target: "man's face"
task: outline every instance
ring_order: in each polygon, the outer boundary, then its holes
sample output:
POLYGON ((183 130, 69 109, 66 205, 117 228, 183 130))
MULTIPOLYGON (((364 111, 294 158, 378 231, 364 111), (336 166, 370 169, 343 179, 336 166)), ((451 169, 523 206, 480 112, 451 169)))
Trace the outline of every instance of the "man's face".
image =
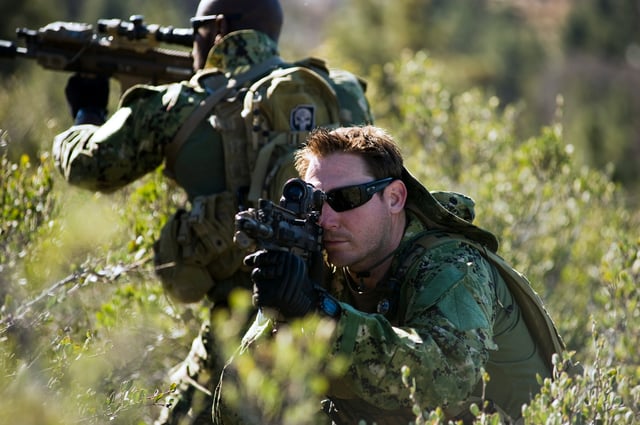
POLYGON ((228 19, 238 19, 238 17, 214 13, 212 14, 200 15, 192 20, 194 32, 194 43, 193 48, 194 70, 197 71, 205 67, 208 55, 212 47, 220 42, 229 31, 228 19))
MULTIPOLYGON (((390 245, 391 212, 388 203, 380 194, 376 194, 366 203, 356 208, 347 211, 339 212, 334 211, 327 203, 323 204, 322 211, 319 222, 324 231, 323 242, 330 262, 334 265, 340 267, 349 266, 352 271, 359 271, 366 270, 395 247, 390 245)), ((314 157, 310 162, 306 173, 303 179, 317 188, 326 191, 347 186, 371 182, 376 179, 365 171, 365 163, 359 156, 352 154, 336 153, 323 158, 314 157)))
POLYGON ((206 64, 207 55, 214 44, 214 40, 216 35, 212 28, 214 23, 203 25, 194 32, 193 60, 194 60, 193 66, 195 71, 203 69, 206 64))

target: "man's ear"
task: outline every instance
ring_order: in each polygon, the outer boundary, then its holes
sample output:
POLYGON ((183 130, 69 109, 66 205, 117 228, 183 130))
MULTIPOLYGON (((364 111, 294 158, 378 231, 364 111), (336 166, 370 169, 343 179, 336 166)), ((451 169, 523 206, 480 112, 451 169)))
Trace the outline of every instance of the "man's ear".
POLYGON ((389 206, 392 212, 399 212, 404 208, 408 194, 407 189, 404 183, 401 179, 396 179, 386 188, 385 193, 386 191, 389 206))
POLYGON ((227 21, 224 17, 224 15, 218 15, 216 18, 214 27, 216 36, 215 38, 217 43, 221 38, 222 38, 226 36, 229 32, 229 26, 227 21))

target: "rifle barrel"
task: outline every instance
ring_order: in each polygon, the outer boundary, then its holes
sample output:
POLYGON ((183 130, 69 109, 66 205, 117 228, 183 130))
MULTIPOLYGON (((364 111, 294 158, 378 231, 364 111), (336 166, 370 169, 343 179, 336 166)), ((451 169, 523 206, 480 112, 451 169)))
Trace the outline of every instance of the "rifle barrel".
POLYGON ((0 58, 8 58, 12 59, 18 56, 27 56, 27 48, 17 46, 14 42, 7 40, 0 40, 0 58))
POLYGON ((97 27, 86 23, 56 21, 37 30, 26 28, 17 28, 16 33, 19 41, 0 40, 0 59, 13 59, 20 57, 35 59, 40 66, 51 70, 105 75, 119 80, 123 89, 137 83, 162 84, 189 79, 193 73, 193 60, 190 50, 169 48, 167 45, 193 46, 193 30, 189 28, 164 27, 156 24, 144 25, 141 16, 135 15, 130 22, 117 19, 100 20, 97 27))

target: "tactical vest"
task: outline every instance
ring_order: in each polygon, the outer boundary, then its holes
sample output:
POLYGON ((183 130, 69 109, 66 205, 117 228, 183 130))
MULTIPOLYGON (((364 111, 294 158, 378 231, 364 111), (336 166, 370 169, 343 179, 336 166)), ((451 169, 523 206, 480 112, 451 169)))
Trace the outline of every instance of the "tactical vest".
POLYGON ((289 64, 275 55, 241 73, 231 76, 216 69, 196 73, 188 86, 198 87, 194 96, 186 89, 188 108, 184 112, 184 121, 171 142, 165 145, 165 174, 179 182, 189 194, 190 211, 180 211, 171 217, 161 232, 154 259, 165 290, 181 302, 193 302, 206 294, 214 301, 225 300, 231 287, 237 285, 236 278, 242 277, 240 285, 250 287, 247 273, 236 273, 242 266, 243 251, 233 244, 233 213, 256 205, 259 198, 279 200, 284 182, 296 175, 293 153, 304 141, 311 130, 319 126, 331 128, 340 125, 367 124, 371 121, 364 83, 348 72, 328 69, 322 60, 311 58, 289 64))
MULTIPOLYGON (((502 257, 476 242, 470 240, 462 235, 447 233, 439 231, 435 232, 428 231, 414 243, 426 250, 434 248, 440 244, 455 240, 465 243, 477 249, 497 270, 506 283, 521 311, 524 319, 532 335, 542 352, 549 370, 553 370, 552 358, 553 354, 565 352, 566 347, 558 332, 556 325, 552 320, 539 296, 533 289, 527 278, 508 264, 502 257)), ((406 261, 412 261, 413 257, 406 261)))
MULTIPOLYGON (((426 232, 423 238, 418 238, 416 244, 428 249, 452 239, 459 240, 476 248, 498 271, 504 280, 521 310, 528 327, 543 353, 549 369, 553 371, 552 358, 554 353, 561 353, 565 351, 566 347, 559 334, 555 325, 545 309, 541 299, 531 286, 527 278, 517 271, 497 254, 498 246, 497 238, 491 233, 474 225, 469 221, 444 207, 441 199, 430 192, 405 168, 401 177, 407 187, 408 195, 406 208, 414 214, 430 230, 426 232)), ((581 373, 582 368, 579 364, 568 365, 566 370, 570 373, 581 373)), ((404 260, 405 267, 409 267, 410 260, 404 260)))

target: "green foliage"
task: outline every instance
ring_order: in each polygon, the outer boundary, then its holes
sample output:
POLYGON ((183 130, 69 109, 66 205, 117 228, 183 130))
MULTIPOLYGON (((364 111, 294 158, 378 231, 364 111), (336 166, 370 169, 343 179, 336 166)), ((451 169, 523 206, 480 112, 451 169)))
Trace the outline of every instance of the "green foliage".
POLYGON ((42 93, 48 92, 51 87, 64 87, 65 82, 63 74, 48 72, 43 73, 42 69, 36 68, 34 64, 28 63, 23 66, 20 74, 12 74, 3 78, 3 89, 0 93, 0 131, 3 135, 3 145, 0 150, 8 156, 13 162, 18 162, 20 157, 25 154, 31 157, 38 157, 43 140, 52 140, 55 134, 62 131, 65 126, 70 124, 69 114, 62 89, 42 99, 42 93), (26 119, 27 116, 32 117, 38 117, 38 120, 26 119), (24 84, 25 79, 33 82, 29 84, 24 84))
MULTIPOLYGON (((544 382, 541 394, 524 410, 531 423, 587 423, 593 420, 634 422, 638 416, 640 363, 635 346, 640 328, 637 283, 640 274, 640 248, 636 231, 638 217, 624 205, 624 195, 607 174, 578 165, 571 146, 564 143, 561 124, 544 127, 537 136, 520 141, 515 129, 521 109, 475 89, 456 95, 443 84, 441 64, 422 52, 386 66, 384 77, 397 95, 375 105, 381 110, 394 110, 377 120, 399 140, 409 168, 432 189, 458 190, 475 197, 478 224, 495 232, 501 241, 500 253, 528 276, 547 304, 567 343, 586 370, 584 376, 568 377, 559 369, 554 380, 544 382)), ((23 423, 34 423, 33 413, 40 415, 37 423, 134 423, 149 422, 155 407, 172 389, 163 373, 183 358, 206 310, 204 305, 175 306, 165 298, 151 268, 151 246, 168 216, 185 202, 183 195, 164 179, 160 169, 114 195, 95 195, 58 185, 46 155, 36 167, 26 158, 17 163, 5 158, 2 163, 3 267, 0 273, 4 295, 0 316, 0 365, 6 372, 0 380, 0 411, 23 423), (46 411, 28 408, 43 404, 52 407, 46 411)), ((306 423, 300 417, 311 418, 326 384, 326 375, 341 371, 341 362, 323 363, 327 348, 324 329, 319 323, 304 323, 305 334, 284 333, 272 344, 263 345, 257 356, 242 354, 238 374, 249 384, 242 399, 249 419, 268 412, 283 423, 306 423)), ((232 318, 216 318, 215 325, 229 355, 234 354, 249 300, 239 298, 232 318)), ((423 411, 415 399, 419 423, 442 424, 442 411, 423 411)), ((480 405, 476 423, 496 424, 496 416, 483 413, 480 405)), ((562 104, 559 100, 557 117, 561 120, 562 104)), ((370 87, 375 97, 380 87, 370 87)))
POLYGON ((640 45, 640 29, 637 25, 640 21, 640 11, 634 2, 625 0, 593 0, 578 2, 567 22, 564 34, 564 43, 570 51, 581 50, 590 52, 602 57, 621 59, 627 55, 630 44, 640 45))
POLYGON ((328 40, 318 53, 337 63, 366 76, 370 83, 379 88, 374 105, 375 117, 386 117, 395 110, 378 111, 377 102, 397 97, 395 86, 387 80, 387 64, 409 54, 425 50, 447 70, 440 78, 450 90, 459 94, 475 87, 496 95, 504 105, 524 101, 528 107, 519 114, 518 131, 520 137, 534 137, 540 127, 555 124, 555 100, 558 93, 566 99, 566 112, 563 116, 564 140, 573 145, 580 162, 603 171, 613 167, 613 178, 638 194, 638 144, 640 129, 636 116, 640 113, 638 69, 640 65, 640 13, 635 2, 626 0, 589 0, 573 2, 463 1, 401 0, 393 2, 374 0, 351 0, 342 3, 327 31, 328 40))
MULTIPOLYGON (((630 195, 613 181, 623 167, 610 172, 608 159, 588 168, 583 145, 593 149, 595 160, 630 157, 620 141, 631 131, 635 103, 624 85, 616 86, 606 103, 593 96, 577 102, 572 93, 553 90, 552 120, 523 138, 518 131, 529 105, 525 102, 508 103, 478 87, 462 90, 450 85, 453 64, 478 64, 474 58, 438 58, 449 50, 487 48, 499 37, 481 37, 465 46, 485 17, 483 10, 448 9, 444 2, 379 2, 353 0, 344 15, 351 34, 339 47, 346 60, 331 61, 352 69, 368 61, 369 94, 378 124, 388 129, 400 143, 409 167, 430 189, 458 190, 475 198, 478 224, 496 233, 501 243, 500 254, 526 274, 545 302, 574 356, 586 368, 583 376, 568 376, 558 361, 554 380, 544 380, 541 393, 523 410, 528 423, 568 424, 591 423, 640 423, 640 360, 636 344, 640 337, 640 246, 637 211, 628 202, 630 195), (615 127, 597 130, 580 122, 608 121, 610 112, 616 112, 615 127), (353 30, 360 20, 376 24, 376 30, 353 30), (428 38, 433 53, 423 53, 418 37, 428 38), (410 14, 420 24, 400 31, 410 14), (462 25, 477 14, 477 26, 462 25), (401 54, 399 46, 412 47, 401 54)), ((4 77, 0 103, 0 327, 0 423, 43 424, 131 424, 150 423, 157 405, 172 391, 165 372, 183 359, 207 309, 205 305, 176 306, 165 297, 153 271, 152 245, 167 217, 185 203, 184 195, 162 176, 161 169, 113 195, 92 194, 68 187, 53 169, 48 153, 52 137, 70 123, 62 92, 67 75, 45 72, 31 64, 21 74, 4 77)), ((248 384, 247 415, 269 412, 282 423, 302 424, 313 415, 329 374, 341 372, 342 362, 322 362, 327 349, 325 329, 320 323, 304 323, 305 333, 284 333, 273 345, 264 344, 257 357, 243 356, 238 372, 248 384), (277 373, 266 373, 266 365, 277 373)), ((235 353, 249 300, 238 297, 232 317, 217 317, 215 324, 229 356, 235 353)), ((98 10, 129 14, 127 7, 95 1, 85 4, 64 1, 80 18, 98 10)), ((52 21, 50 2, 17 4, 27 20, 52 21)), ((444 424, 442 410, 426 411, 413 399, 419 424, 444 424)), ((173 23, 173 6, 144 13, 149 22, 173 23)), ((520 21, 504 10, 495 34, 520 21)), ((456 67, 480 80, 489 65, 456 67)), ((478 407, 476 423, 493 424, 499 419, 478 407)), ((517 37, 506 37, 515 43, 495 50, 515 53, 517 37)), ((593 84, 585 96, 614 86, 593 84)), ((411 389, 410 370, 398 372, 411 389)), ((13 27, 17 17, 0 14, 13 27)), ((112 90, 111 105, 115 106, 118 90, 112 90)))
MULTIPOLYGON (((401 0, 390 2, 375 0, 354 0, 344 2, 336 14, 341 19, 334 19, 329 28, 330 37, 323 53, 335 59, 336 63, 344 64, 364 75, 369 75, 379 67, 398 58, 405 50, 412 52, 427 50, 448 66, 448 82, 455 81, 463 87, 482 85, 493 90, 504 100, 509 102, 525 95, 527 79, 535 74, 544 62, 545 52, 536 32, 529 27, 525 16, 518 12, 517 7, 508 4, 498 5, 493 2, 456 0, 442 1, 420 0, 401 0)), ((389 95, 394 91, 389 86, 384 94, 389 95)))
POLYGON ((570 342, 580 345, 590 324, 584 312, 593 308, 590 296, 602 286, 597 269, 608 247, 622 235, 634 233, 636 223, 624 204, 624 195, 606 174, 580 166, 573 156, 573 146, 564 144, 561 125, 543 128, 539 136, 518 142, 514 129, 518 116, 518 108, 511 106, 500 108, 497 97, 485 99, 479 91, 471 91, 455 96, 439 84, 441 68, 425 54, 420 53, 388 67, 387 77, 395 87, 396 99, 403 99, 394 108, 398 117, 383 122, 391 128, 404 149, 410 167, 432 190, 451 189, 471 194, 477 202, 477 223, 497 233, 501 244, 500 253, 529 277, 533 285, 553 306, 560 302, 569 322, 560 321, 559 325, 574 330, 564 332, 570 342), (564 305, 565 296, 573 299, 570 305, 564 305), (575 296, 576 288, 580 288, 584 296, 575 296))
POLYGON ((263 337, 259 343, 244 350, 239 350, 238 335, 234 333, 237 329, 230 330, 228 323, 245 323, 240 320, 246 316, 249 298, 237 298, 238 303, 232 309, 234 317, 217 317, 216 332, 227 340, 226 348, 229 356, 233 356, 233 363, 224 371, 223 400, 222 418, 227 417, 230 407, 240 419, 240 423, 257 425, 265 423, 300 425, 317 423, 320 403, 328 388, 329 379, 343 373, 346 365, 342 357, 330 357, 330 340, 335 323, 329 320, 312 317, 299 320, 291 327, 282 326, 278 328, 274 338, 263 337))
POLYGON ((0 204, 2 231, 0 279, 2 294, 0 313, 0 366, 5 372, 0 378, 0 423, 65 423, 81 421, 88 423, 112 422, 126 424, 150 422, 151 407, 170 389, 164 373, 183 358, 205 312, 198 306, 178 307, 167 301, 149 263, 152 242, 159 231, 158 225, 181 198, 166 184, 155 183, 160 179, 160 171, 116 195, 105 197, 57 187, 50 159, 45 155, 36 167, 25 155, 17 164, 2 156, 0 204), (149 373, 140 373, 150 365, 149 373))
POLYGON ((46 155, 39 159, 39 164, 33 164, 28 156, 23 155, 17 163, 10 161, 4 154, 0 159, 0 214, 0 299, 4 300, 10 293, 9 286, 1 277, 5 275, 9 277, 9 281, 18 277, 10 274, 17 263, 30 254, 29 249, 38 238, 49 236, 47 225, 50 215, 56 212, 56 204, 52 194, 53 182, 51 166, 46 155))
POLYGON ((127 208, 116 210, 122 220, 127 223, 126 227, 130 230, 126 244, 129 254, 134 254, 138 259, 146 255, 151 255, 153 242, 159 237, 160 229, 177 209, 184 207, 187 201, 184 193, 180 191, 174 182, 167 179, 162 173, 162 169, 158 168, 157 170, 122 192, 116 195, 120 200, 126 200, 127 208))
POLYGON ((638 406, 637 386, 633 398, 625 399, 623 392, 628 389, 628 379, 621 374, 621 369, 615 366, 603 367, 599 357, 606 346, 595 331, 594 336, 594 343, 596 351, 596 360, 593 368, 583 375, 573 376, 567 374, 557 361, 553 379, 544 379, 540 392, 531 403, 523 408, 523 416, 527 423, 568 424, 583 424, 588 423, 609 424, 613 425, 622 423, 629 424, 637 423, 638 413, 632 406, 638 406))
POLYGON ((640 110, 640 81, 636 70, 630 67, 617 67, 604 63, 596 57, 582 54, 568 59, 561 70, 554 77, 561 82, 565 105, 564 124, 566 142, 574 145, 582 163, 589 164, 601 170, 611 170, 614 179, 625 184, 637 197, 639 173, 637 165, 640 155, 637 148, 637 142, 640 136, 640 126, 635 118, 640 110))

